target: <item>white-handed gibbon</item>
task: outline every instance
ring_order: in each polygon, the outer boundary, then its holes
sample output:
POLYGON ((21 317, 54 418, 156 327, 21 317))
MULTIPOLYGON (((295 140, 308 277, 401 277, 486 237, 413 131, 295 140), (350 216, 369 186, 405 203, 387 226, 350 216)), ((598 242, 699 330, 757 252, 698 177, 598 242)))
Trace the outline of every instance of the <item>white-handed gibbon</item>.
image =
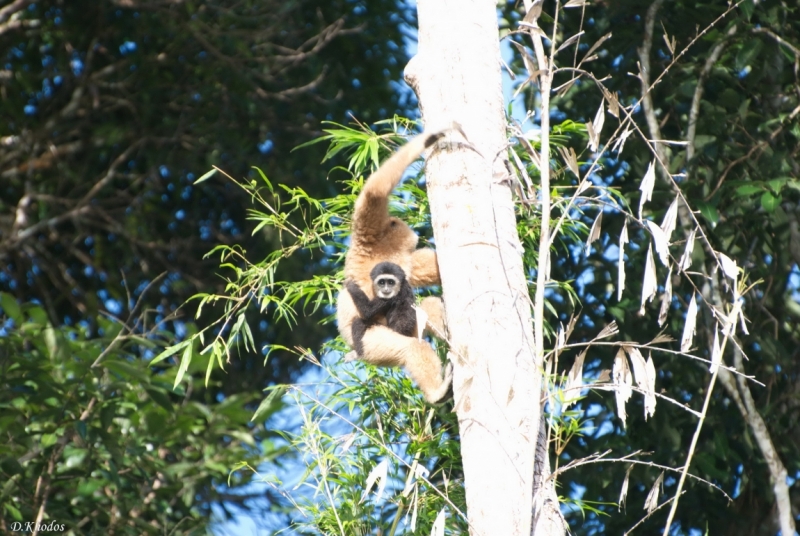
MULTIPOLYGON (((418 158, 422 152, 444 136, 447 130, 418 135, 403 146, 369 177, 356 201, 353 217, 350 248, 345 257, 344 277, 349 281, 373 295, 371 272, 374 267, 384 261, 399 265, 412 288, 441 284, 436 255, 430 248, 416 249, 418 237, 404 221, 390 215, 388 210, 389 196, 400 181, 406 168, 418 158)), ((403 366, 417 384, 428 402, 437 403, 447 395, 452 379, 452 363, 443 368, 440 359, 429 343, 416 337, 403 335, 387 327, 384 315, 378 315, 375 324, 369 326, 361 336, 359 359, 378 366, 403 366)), ((349 292, 341 291, 338 298, 337 309, 338 329, 346 342, 354 348, 352 327, 359 314, 349 292)), ((444 319, 442 301, 435 297, 427 297, 419 305, 428 314, 428 326, 433 326, 433 335, 444 336, 444 319)))
POLYGON ((414 293, 406 278, 405 274, 399 266, 390 262, 382 262, 375 266, 370 273, 374 298, 370 299, 353 281, 346 281, 345 286, 350 295, 359 314, 353 321, 351 327, 354 348, 358 356, 363 356, 363 337, 369 327, 377 324, 380 314, 384 317, 388 328, 402 335, 413 336, 417 330, 417 318, 414 293))

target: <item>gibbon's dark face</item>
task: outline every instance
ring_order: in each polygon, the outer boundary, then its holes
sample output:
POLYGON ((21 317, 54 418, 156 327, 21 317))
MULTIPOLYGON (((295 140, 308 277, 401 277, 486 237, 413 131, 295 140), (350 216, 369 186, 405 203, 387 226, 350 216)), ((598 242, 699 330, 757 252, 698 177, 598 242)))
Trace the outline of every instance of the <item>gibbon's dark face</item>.
POLYGON ((384 299, 392 298, 398 294, 405 279, 405 275, 401 268, 396 264, 389 262, 382 262, 375 266, 371 271, 370 275, 373 282, 373 290, 376 297, 384 299))

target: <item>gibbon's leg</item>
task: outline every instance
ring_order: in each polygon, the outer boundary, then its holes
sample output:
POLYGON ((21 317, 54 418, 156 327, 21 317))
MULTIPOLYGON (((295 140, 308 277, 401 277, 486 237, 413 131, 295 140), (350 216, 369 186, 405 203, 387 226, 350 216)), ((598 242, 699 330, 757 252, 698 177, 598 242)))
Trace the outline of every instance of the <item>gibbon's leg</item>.
POLYGON ((413 352, 406 364, 406 369, 410 377, 415 381, 422 392, 427 402, 434 404, 441 402, 446 396, 451 386, 452 378, 452 364, 448 362, 443 369, 440 359, 430 346, 427 345, 418 352, 413 352))
POLYGON ((379 325, 368 328, 362 340, 364 351, 362 360, 378 366, 401 366, 405 367, 410 376, 417 384, 427 401, 431 403, 436 403, 446 396, 452 379, 452 366, 448 364, 443 378, 441 361, 436 353, 426 341, 419 341, 415 338, 403 336, 384 326, 379 325))
POLYGON ((443 340, 447 335, 445 328, 445 323, 443 303, 441 298, 429 296, 420 301, 419 307, 424 310, 428 317, 427 323, 425 327, 425 334, 433 336, 443 340))
POLYGON ((412 255, 412 266, 409 281, 412 287, 424 287, 434 285, 440 285, 441 282, 436 253, 434 250, 427 248, 421 248, 414 251, 412 255))
POLYGON ((367 329, 362 338, 363 353, 359 357, 364 361, 377 366, 396 367, 404 366, 410 355, 414 352, 414 347, 423 345, 430 347, 426 341, 419 341, 415 338, 404 336, 383 325, 372 325, 367 329))

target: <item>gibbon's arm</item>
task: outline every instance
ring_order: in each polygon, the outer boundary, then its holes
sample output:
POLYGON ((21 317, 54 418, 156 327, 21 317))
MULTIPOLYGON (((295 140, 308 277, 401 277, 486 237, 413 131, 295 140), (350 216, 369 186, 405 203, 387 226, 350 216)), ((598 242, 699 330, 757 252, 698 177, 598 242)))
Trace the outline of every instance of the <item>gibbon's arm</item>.
POLYGON ((378 314, 385 314, 390 304, 389 300, 377 298, 370 300, 368 296, 363 292, 359 286, 352 281, 347 281, 345 285, 347 290, 350 294, 353 302, 361 319, 368 323, 378 314))
POLYGON ((353 218, 353 235, 367 241, 379 240, 383 232, 383 225, 389 217, 388 210, 388 198, 393 190, 399 183, 406 168, 418 158, 424 150, 445 135, 449 128, 429 133, 424 133, 415 137, 404 145, 379 167, 367 180, 362 191, 357 198, 353 218))
POLYGON ((412 264, 409 282, 412 287, 425 287, 435 285, 441 285, 441 281, 436 252, 428 248, 422 248, 414 251, 412 255, 412 264))

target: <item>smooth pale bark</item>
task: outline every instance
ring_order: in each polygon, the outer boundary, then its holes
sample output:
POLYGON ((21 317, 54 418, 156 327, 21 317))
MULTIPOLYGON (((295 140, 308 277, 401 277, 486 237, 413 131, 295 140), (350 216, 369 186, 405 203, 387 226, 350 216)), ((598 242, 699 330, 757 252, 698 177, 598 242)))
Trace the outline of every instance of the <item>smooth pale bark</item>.
POLYGON ((426 171, 436 247, 438 254, 454 372, 454 392, 460 428, 470 535, 530 536, 533 468, 540 410, 541 368, 535 364, 530 301, 521 256, 522 249, 516 231, 514 205, 505 165, 507 140, 502 96, 497 18, 494 0, 418 0, 419 30, 419 52, 406 69, 406 77, 418 96, 426 128, 439 128, 458 121, 470 144, 456 143, 430 156, 426 171))

